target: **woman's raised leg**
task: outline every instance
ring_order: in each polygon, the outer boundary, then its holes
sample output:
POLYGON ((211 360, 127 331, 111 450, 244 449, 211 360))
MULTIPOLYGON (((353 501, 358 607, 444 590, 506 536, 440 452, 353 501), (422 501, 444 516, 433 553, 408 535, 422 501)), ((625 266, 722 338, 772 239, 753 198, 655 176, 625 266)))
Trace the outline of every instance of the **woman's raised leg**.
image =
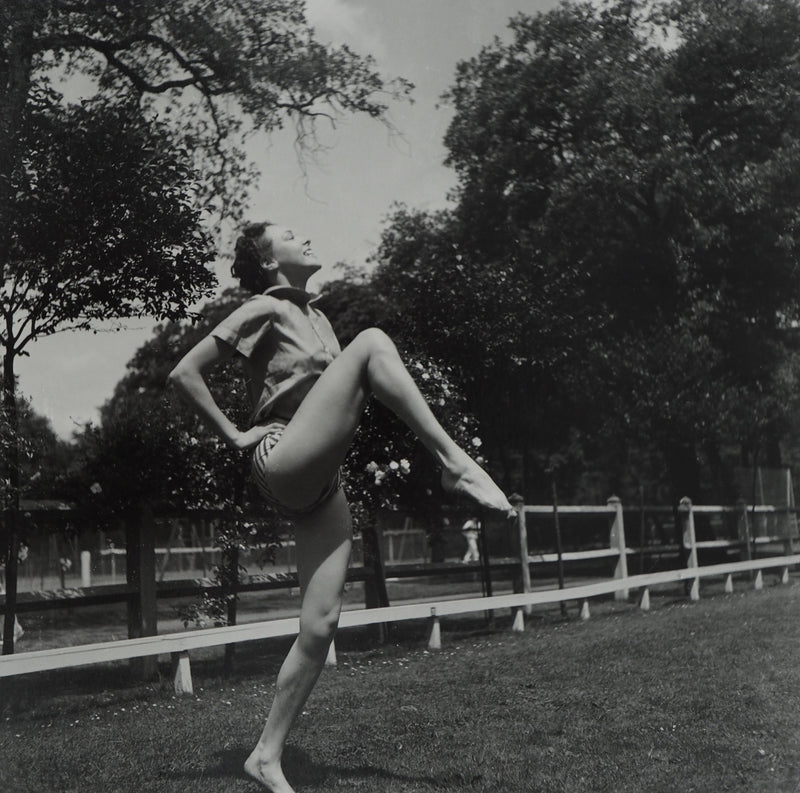
POLYGON ((344 459, 360 420, 367 399, 371 393, 396 414, 415 434, 443 467, 442 482, 445 490, 468 496, 481 506, 511 514, 513 509, 505 496, 485 471, 452 440, 436 419, 403 363, 392 341, 381 331, 372 329, 363 332, 332 362, 305 398, 287 427, 280 442, 273 450, 267 462, 270 485, 275 496, 289 507, 301 508, 313 502, 335 474, 344 459))
POLYGON ((338 623, 352 543, 352 529, 349 509, 344 494, 340 491, 313 513, 295 523, 295 535, 298 573, 302 596, 299 633, 278 674, 275 697, 260 739, 245 763, 246 772, 273 793, 293 793, 293 789, 286 780, 281 767, 281 758, 289 729, 305 703, 323 667, 327 653, 338 623))

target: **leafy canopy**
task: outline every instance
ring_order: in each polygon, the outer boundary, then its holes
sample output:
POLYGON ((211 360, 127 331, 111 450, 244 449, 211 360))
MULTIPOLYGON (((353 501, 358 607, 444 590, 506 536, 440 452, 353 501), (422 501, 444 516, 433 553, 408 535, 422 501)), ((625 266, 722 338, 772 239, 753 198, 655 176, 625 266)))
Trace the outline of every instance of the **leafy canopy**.
MULTIPOLYGON (((769 395, 791 393, 800 314, 797 211, 800 180, 800 75, 796 55, 800 42, 800 6, 790 0, 680 1, 611 0, 607 3, 568 2, 547 13, 513 17, 508 40, 497 40, 460 65, 447 98, 455 111, 444 142, 459 180, 452 209, 438 214, 401 210, 390 218, 379 255, 378 277, 386 299, 401 301, 404 321, 418 330, 429 349, 451 353, 471 381, 476 408, 492 447, 514 449, 523 460, 547 459, 561 449, 583 454, 599 441, 616 450, 616 467, 635 466, 636 449, 648 444, 658 450, 674 484, 696 496, 699 482, 686 483, 680 471, 696 469, 701 449, 717 460, 727 442, 777 435, 792 406, 769 395), (502 381, 506 401, 494 385, 502 381)), ((526 464, 524 490, 536 487, 539 464, 526 464)))
POLYGON ((256 131, 269 132, 283 126, 288 118, 296 125, 301 144, 313 144, 317 120, 333 121, 340 113, 364 113, 381 119, 391 98, 407 96, 412 86, 402 79, 385 81, 376 71, 373 58, 356 55, 347 46, 331 47, 318 42, 306 19, 304 3, 293 0, 182 0, 165 4, 159 0, 84 0, 80 2, 34 2, 37 29, 30 44, 45 77, 50 66, 65 66, 69 73, 91 78, 103 93, 133 95, 140 101, 144 112, 167 118, 179 144, 193 153, 203 177, 202 200, 225 214, 238 215, 246 205, 246 189, 256 172, 242 157, 241 143, 256 131))

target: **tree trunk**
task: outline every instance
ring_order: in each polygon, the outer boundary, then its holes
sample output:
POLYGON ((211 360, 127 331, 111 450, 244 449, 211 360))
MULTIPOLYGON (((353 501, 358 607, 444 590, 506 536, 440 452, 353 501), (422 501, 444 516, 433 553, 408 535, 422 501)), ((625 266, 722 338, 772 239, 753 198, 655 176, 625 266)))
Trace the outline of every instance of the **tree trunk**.
MULTIPOLYGON (((10 240, 12 197, 12 177, 19 155, 19 136, 30 87, 34 31, 47 12, 46 3, 12 2, 7 18, 11 19, 2 34, 8 43, 5 49, 6 61, 0 69, 0 265, 5 283, 10 240)), ((14 650, 14 627, 16 614, 19 536, 19 445, 14 372, 15 342, 11 315, 6 314, 3 368, 3 397, 4 425, 1 429, 6 436, 5 470, 7 485, 3 507, 5 541, 2 545, 6 564, 6 606, 4 618, 2 654, 12 654, 14 650)))
MULTIPOLYGON (((3 34, 8 36, 4 68, 0 67, 0 264, 5 272, 10 242, 10 216, 13 202, 11 193, 12 187, 11 177, 16 167, 19 154, 19 135, 30 88, 34 35, 47 13, 47 4, 22 0, 9 3, 11 20, 3 34)), ((9 346, 12 340, 6 339, 9 346)))
MULTIPOLYGON (((149 504, 142 504, 138 511, 129 518, 126 529, 126 560, 127 580, 130 590, 128 602, 128 638, 137 638, 157 635, 156 571, 155 566, 155 527, 152 509, 149 504)), ((149 681, 157 676, 157 656, 147 656, 140 658, 131 659, 130 667, 136 678, 149 681)))
MULTIPOLYGON (((227 624, 231 626, 237 624, 238 608, 238 591, 240 558, 239 557, 239 547, 232 547, 225 555, 224 563, 227 569, 223 579, 223 589, 227 602, 227 624)), ((226 676, 232 674, 237 644, 225 644, 223 670, 226 676)))
MULTIPOLYGON (((223 572, 222 576, 223 594, 227 601, 227 625, 237 625, 239 593, 240 551, 238 544, 227 549, 223 556, 223 572)), ((233 498, 234 508, 232 518, 233 533, 237 538, 242 539, 242 516, 245 498, 245 491, 249 467, 245 464, 237 469, 237 473, 233 485, 233 498)), ((227 676, 233 672, 237 644, 226 644, 224 652, 223 673, 227 676)))
MULTIPOLYGON (((364 566, 371 570, 364 583, 366 608, 372 608, 389 607, 389 602, 381 544, 381 532, 376 511, 371 511, 369 523, 362 531, 364 566)), ((384 642, 387 637, 387 626, 383 623, 374 624, 372 629, 376 639, 380 642, 384 642)))
POLYGON ((6 592, 2 655, 14 653, 14 632, 16 613, 18 579, 19 521, 19 489, 20 481, 18 423, 14 369, 14 359, 13 350, 7 349, 4 359, 3 372, 3 425, 0 430, 5 437, 6 454, 5 469, 7 484, 4 507, 4 518, 6 578, 6 592))
POLYGON ((362 530, 364 562, 364 566, 371 570, 371 574, 365 582, 365 604, 367 608, 374 608, 387 607, 389 603, 380 538, 381 534, 380 528, 377 524, 377 515, 372 511, 369 526, 362 530))
POLYGON ((667 444, 665 450, 665 459, 673 491, 673 500, 676 504, 681 498, 688 497, 695 503, 700 497, 700 470, 696 448, 693 442, 689 441, 683 442, 678 441, 667 444))
POLYGON ((445 562, 445 551, 447 539, 446 535, 446 531, 449 527, 449 519, 443 516, 441 508, 434 509, 433 515, 429 519, 427 535, 430 549, 430 561, 435 564, 445 562))

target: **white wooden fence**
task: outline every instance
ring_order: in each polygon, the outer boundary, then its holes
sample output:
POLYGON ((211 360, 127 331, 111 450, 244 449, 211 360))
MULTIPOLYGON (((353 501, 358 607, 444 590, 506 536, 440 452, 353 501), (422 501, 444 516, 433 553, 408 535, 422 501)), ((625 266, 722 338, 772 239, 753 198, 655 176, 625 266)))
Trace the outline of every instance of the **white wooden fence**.
MULTIPOLYGON (((688 567, 634 576, 627 575, 626 559, 631 550, 626 547, 622 507, 617 499, 611 499, 607 505, 598 507, 561 507, 559 511, 587 514, 608 514, 611 522, 609 548, 562 554, 563 559, 586 559, 601 556, 617 557, 615 577, 606 581, 557 589, 531 591, 529 571, 530 558, 522 558, 523 589, 520 593, 392 606, 386 608, 349 610, 341 613, 340 628, 427 618, 431 621, 430 649, 441 647, 439 619, 446 616, 506 608, 515 610, 514 631, 524 630, 524 614, 534 606, 573 601, 582 602, 581 617, 588 618, 590 598, 612 594, 619 599, 627 599, 632 589, 641 591, 639 606, 646 610, 650 607, 649 590, 654 586, 683 581, 691 582, 688 596, 694 601, 700 598, 700 578, 725 577, 725 591, 732 591, 734 574, 751 571, 757 572, 752 586, 759 590, 763 585, 762 571, 777 569, 782 583, 788 583, 790 568, 800 563, 800 554, 787 554, 705 566, 698 566, 693 517, 694 512, 724 511, 725 507, 694 507, 685 499, 681 505, 684 522, 684 544, 688 552, 688 567)), ((192 693, 189 652, 195 649, 292 635, 298 632, 298 617, 226 627, 191 631, 0 656, 0 677, 149 656, 171 654, 175 665, 175 690, 180 693, 192 693)), ((553 507, 525 506, 518 509, 521 548, 527 549, 525 514, 553 512, 553 507)), ((328 663, 335 663, 335 649, 331 646, 328 663)), ((791 539, 775 538, 791 545, 791 539)))

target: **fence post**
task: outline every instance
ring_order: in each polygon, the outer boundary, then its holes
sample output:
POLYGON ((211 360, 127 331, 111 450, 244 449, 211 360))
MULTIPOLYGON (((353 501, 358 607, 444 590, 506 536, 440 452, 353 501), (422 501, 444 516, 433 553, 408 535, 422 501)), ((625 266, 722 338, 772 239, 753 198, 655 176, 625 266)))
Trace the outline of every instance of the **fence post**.
POLYGON ((794 499, 791 475, 791 469, 787 467, 785 473, 786 495, 785 520, 784 523, 784 555, 793 555, 794 551, 794 541, 793 543, 794 532, 795 514, 793 513, 794 503, 794 499))
POLYGON ((176 694, 194 694, 189 655, 188 650, 171 653, 173 672, 173 686, 176 694))
POLYGON ((80 556, 81 566, 81 586, 86 588, 91 586, 91 551, 82 551, 80 556))
POLYGON ((329 646, 326 657, 324 666, 329 667, 337 667, 338 663, 337 658, 335 647, 335 642, 336 641, 332 640, 329 646))
MULTIPOLYGON (((517 521, 518 539, 520 559, 521 581, 522 592, 527 593, 531 591, 531 580, 529 563, 528 544, 526 521, 524 507, 524 499, 521 495, 514 493, 509 498, 512 505, 517 512, 517 521)), ((522 607, 526 615, 532 614, 532 607, 529 603, 522 607)))
MULTIPOLYGON (((679 510, 682 516, 684 525, 683 536, 682 540, 684 548, 688 551, 687 568, 698 568, 698 561, 695 530, 691 498, 685 497, 680 500, 679 510)), ((699 578, 695 577, 692 580, 690 591, 690 600, 695 601, 699 600, 699 578)))
POLYGON ((436 609, 431 607, 431 619, 432 623, 431 632, 428 644, 428 648, 431 650, 441 650, 441 635, 439 618, 436 614, 436 609))
MULTIPOLYGON (((622 505, 620 499, 613 495, 607 500, 607 504, 614 512, 611 525, 609 547, 619 551, 619 557, 615 568, 614 579, 624 579, 628 578, 627 561, 627 554, 622 505)), ((615 600, 627 600, 630 591, 626 588, 615 591, 614 596, 615 600)))
MULTIPOLYGON (((488 548, 488 540, 486 527, 484 519, 479 519, 479 535, 480 547, 479 552, 482 575, 484 595, 490 599, 493 595, 493 589, 491 575, 491 566, 488 548)), ((486 612, 487 622, 493 625, 494 615, 493 609, 486 612)))
POLYGON ((737 502, 737 506, 740 511, 740 519, 738 529, 738 539, 742 543, 743 553, 739 556, 745 560, 750 561, 752 557, 751 536, 749 522, 749 516, 746 502, 742 498, 737 502))

